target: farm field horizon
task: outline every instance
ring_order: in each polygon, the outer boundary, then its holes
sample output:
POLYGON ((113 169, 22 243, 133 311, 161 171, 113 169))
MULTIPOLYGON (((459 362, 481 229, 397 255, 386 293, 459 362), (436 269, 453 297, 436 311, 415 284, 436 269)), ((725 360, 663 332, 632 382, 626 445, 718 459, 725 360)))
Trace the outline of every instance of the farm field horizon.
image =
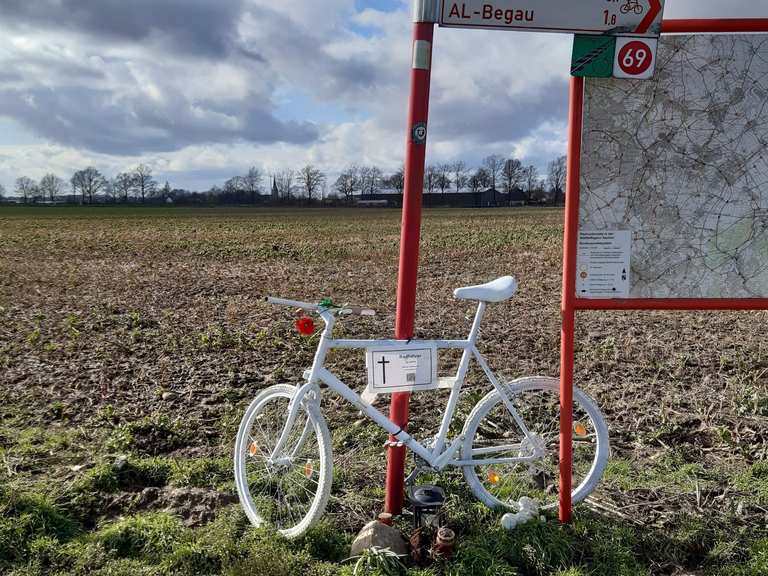
MULTIPOLYGON (((334 484, 326 516, 305 536, 290 543, 266 530, 249 528, 237 501, 231 463, 235 432, 246 406, 260 390, 277 383, 297 384, 311 361, 318 338, 297 335, 291 310, 265 304, 267 295, 310 301, 326 298, 377 309, 377 317, 341 319, 337 332, 351 338, 388 338, 393 333, 401 211, 384 209, 316 209, 81 207, 0 207, 0 574, 179 574, 350 575, 349 544, 359 529, 383 508, 386 435, 340 398, 326 392, 322 403, 333 438, 334 484)), ((587 502, 577 507, 573 525, 559 526, 554 514, 509 533, 500 527, 500 515, 476 503, 457 469, 431 478, 448 491, 448 523, 458 531, 455 559, 425 568, 409 566, 408 575, 696 575, 757 576, 768 572, 768 313, 589 313, 578 314, 575 384, 594 398, 609 423, 612 457, 600 486, 587 502)), ((464 337, 475 306, 452 298, 453 288, 515 275, 521 290, 508 302, 489 306, 478 345, 494 370, 509 379, 532 375, 558 376, 563 210, 551 208, 429 209, 424 212, 416 324, 418 338, 464 337)), ((447 391, 415 395, 411 407, 411 432, 424 440, 437 432, 447 391)), ((365 385, 363 354, 335 351, 329 364, 359 392, 365 385)), ((460 409, 460 424, 487 388, 473 367, 460 409)), ((440 375, 455 369, 459 356, 441 356, 440 375)))

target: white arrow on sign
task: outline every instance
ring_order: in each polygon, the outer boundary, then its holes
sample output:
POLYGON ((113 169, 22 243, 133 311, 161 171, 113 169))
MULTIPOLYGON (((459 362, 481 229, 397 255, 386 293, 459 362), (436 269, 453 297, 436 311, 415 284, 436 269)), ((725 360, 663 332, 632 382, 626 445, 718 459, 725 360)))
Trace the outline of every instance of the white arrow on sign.
POLYGON ((664 5, 664 0, 468 0, 462 1, 442 0, 439 25, 445 27, 507 29, 537 32, 555 32, 589 34, 629 34, 639 36, 656 37, 660 36, 664 5))

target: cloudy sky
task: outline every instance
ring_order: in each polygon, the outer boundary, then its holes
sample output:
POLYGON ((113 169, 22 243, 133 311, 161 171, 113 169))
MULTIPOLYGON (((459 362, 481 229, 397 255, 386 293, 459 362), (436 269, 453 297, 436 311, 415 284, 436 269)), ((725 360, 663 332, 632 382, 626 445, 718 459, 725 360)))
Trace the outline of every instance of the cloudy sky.
MULTIPOLYGON (((38 179, 50 171, 68 180, 73 171, 93 164, 109 176, 143 161, 153 167, 157 176, 175 186, 203 190, 256 164, 269 172, 314 162, 332 175, 350 163, 371 163, 392 171, 402 162, 410 52, 410 0, 0 0, 0 183, 11 192, 15 178, 24 175, 38 179)), ((572 41, 570 36, 442 29, 436 33, 429 158, 433 163, 461 157, 472 163, 491 153, 514 155, 543 169, 551 158, 564 153, 568 65, 572 41)), ((768 16, 768 0, 667 0, 666 17, 768 16)))

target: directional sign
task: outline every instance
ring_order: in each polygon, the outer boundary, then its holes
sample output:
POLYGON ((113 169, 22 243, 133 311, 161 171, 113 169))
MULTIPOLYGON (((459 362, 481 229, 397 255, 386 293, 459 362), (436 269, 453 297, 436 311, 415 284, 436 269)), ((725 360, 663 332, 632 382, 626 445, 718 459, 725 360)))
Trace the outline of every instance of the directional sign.
POLYGON ((439 24, 445 27, 509 29, 536 32, 553 32, 591 34, 628 35, 654 37, 660 36, 664 4, 664 0, 467 0, 463 1, 443 0, 441 8, 439 24))

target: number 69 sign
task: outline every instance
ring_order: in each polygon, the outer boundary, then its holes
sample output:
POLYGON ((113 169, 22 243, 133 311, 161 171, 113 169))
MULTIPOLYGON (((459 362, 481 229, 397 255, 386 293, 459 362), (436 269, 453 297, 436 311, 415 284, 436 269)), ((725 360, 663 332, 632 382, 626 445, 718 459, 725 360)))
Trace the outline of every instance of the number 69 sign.
POLYGON ((646 79, 653 77, 656 65, 656 55, 658 44, 657 40, 653 40, 633 38, 618 38, 616 47, 613 76, 617 78, 646 79))

